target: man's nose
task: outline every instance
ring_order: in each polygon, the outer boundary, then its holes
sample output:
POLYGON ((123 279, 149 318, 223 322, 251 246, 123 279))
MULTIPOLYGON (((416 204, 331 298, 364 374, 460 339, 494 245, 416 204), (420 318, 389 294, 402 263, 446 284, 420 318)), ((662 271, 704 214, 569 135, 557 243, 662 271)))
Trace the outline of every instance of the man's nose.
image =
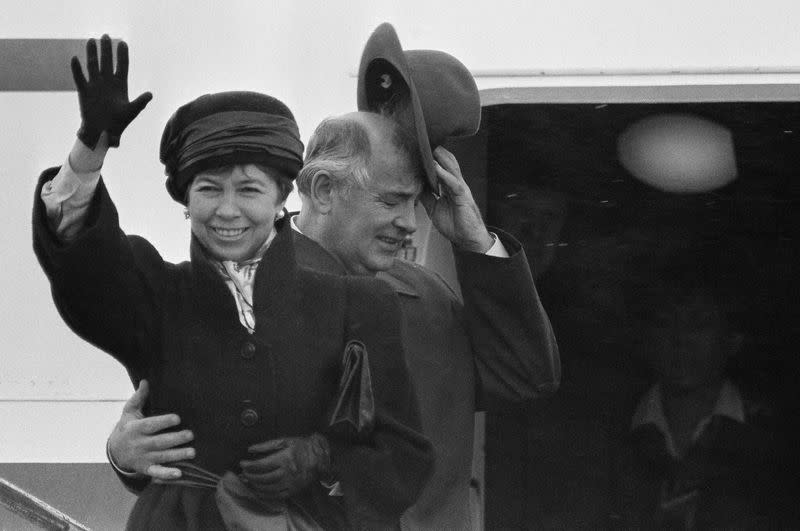
POLYGON ((395 219, 395 226, 399 228, 408 234, 413 234, 417 229, 416 220, 415 205, 414 201, 409 201, 405 203, 403 210, 395 219))

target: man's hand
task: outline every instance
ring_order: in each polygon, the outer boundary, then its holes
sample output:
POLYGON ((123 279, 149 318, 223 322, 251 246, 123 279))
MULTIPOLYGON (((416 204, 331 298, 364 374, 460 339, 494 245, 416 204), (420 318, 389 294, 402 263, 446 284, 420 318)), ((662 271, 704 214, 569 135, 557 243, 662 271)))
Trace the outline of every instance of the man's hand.
POLYGON ((103 130, 108 132, 108 146, 117 147, 123 131, 138 115, 152 98, 152 94, 147 91, 131 102, 128 97, 127 75, 129 62, 127 44, 121 41, 117 48, 117 68, 115 73, 113 66, 111 38, 107 35, 103 35, 100 42, 101 50, 99 65, 97 47, 94 39, 89 40, 86 45, 88 81, 84 76, 78 57, 72 57, 71 65, 73 76, 78 93, 82 123, 77 136, 89 149, 94 149, 103 130))
POLYGON ((146 400, 149 388, 146 380, 142 380, 137 390, 125 404, 121 417, 107 441, 109 454, 115 465, 123 470, 150 476, 155 479, 166 480, 179 478, 181 474, 179 469, 161 466, 165 463, 191 459, 195 456, 195 449, 190 447, 173 448, 193 440, 193 433, 189 430, 156 434, 161 431, 179 425, 180 421, 178 415, 170 414, 144 418, 142 407, 146 400))
POLYGON ((254 459, 241 461, 242 473, 240 477, 243 482, 266 499, 286 499, 300 492, 316 480, 328 475, 330 471, 330 452, 327 439, 318 433, 304 438, 287 438, 275 439, 249 447, 248 451, 253 454, 263 454, 254 459))
POLYGON ((424 192, 420 199, 437 230, 461 250, 483 253, 490 249, 494 242, 481 217, 480 212, 464 179, 455 156, 440 145, 433 152, 437 175, 442 186, 442 195, 437 199, 428 191, 424 192))

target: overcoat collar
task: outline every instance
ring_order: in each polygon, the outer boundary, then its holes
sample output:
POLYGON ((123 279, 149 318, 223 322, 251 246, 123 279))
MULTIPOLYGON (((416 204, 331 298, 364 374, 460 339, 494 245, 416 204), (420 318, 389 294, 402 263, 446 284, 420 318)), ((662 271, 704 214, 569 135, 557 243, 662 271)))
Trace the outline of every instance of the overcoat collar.
POLYGON ((293 233, 294 244, 296 248, 298 265, 302 267, 316 271, 340 275, 347 275, 347 271, 342 262, 316 242, 303 234, 294 228, 293 233))
MULTIPOLYGON (((313 270, 342 275, 349 274, 340 260, 318 243, 305 235, 297 229, 293 230, 298 263, 302 267, 313 270)), ((386 282, 399 294, 414 297, 419 297, 418 292, 407 282, 389 272, 379 272, 376 277, 386 282)), ((396 271, 395 267, 390 271, 396 271)))
MULTIPOLYGON (((410 284, 406 282, 400 277, 393 274, 397 272, 397 267, 385 272, 379 272, 376 277, 388 283, 393 289, 397 293, 401 295, 417 298, 419 298, 419 294, 415 288, 410 284)), ((395 261, 400 260, 396 258, 395 261)))

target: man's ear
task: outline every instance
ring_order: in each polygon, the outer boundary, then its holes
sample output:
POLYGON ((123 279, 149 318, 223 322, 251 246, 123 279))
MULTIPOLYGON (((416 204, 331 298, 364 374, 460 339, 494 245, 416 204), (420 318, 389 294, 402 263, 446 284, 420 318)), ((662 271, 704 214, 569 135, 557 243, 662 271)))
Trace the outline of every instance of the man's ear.
POLYGON ((335 192, 335 184, 331 175, 326 171, 320 169, 312 178, 310 189, 310 197, 315 209, 321 214, 326 215, 330 212, 334 198, 335 192))

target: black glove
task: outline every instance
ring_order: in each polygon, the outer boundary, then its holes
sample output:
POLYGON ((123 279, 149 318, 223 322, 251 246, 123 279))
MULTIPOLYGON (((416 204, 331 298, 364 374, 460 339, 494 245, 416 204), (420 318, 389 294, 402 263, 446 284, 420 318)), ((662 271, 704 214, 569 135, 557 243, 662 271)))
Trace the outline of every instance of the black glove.
POLYGON ((327 479, 330 473, 330 452, 328 442, 324 436, 316 433, 304 438, 287 438, 275 439, 249 447, 248 451, 253 454, 263 454, 254 459, 241 461, 242 472, 240 479, 264 499, 286 499, 300 492, 319 479, 327 479))
POLYGON ((127 76, 128 72, 128 49, 126 43, 121 41, 117 48, 117 71, 113 72, 112 46, 110 37, 104 34, 101 39, 101 55, 99 67, 96 42, 92 38, 86 44, 88 82, 84 77, 80 62, 76 56, 72 58, 71 65, 73 76, 78 93, 82 123, 77 136, 89 149, 94 149, 102 132, 107 130, 109 147, 117 147, 122 132, 144 108, 152 98, 152 94, 147 91, 131 102, 128 98, 127 76))

